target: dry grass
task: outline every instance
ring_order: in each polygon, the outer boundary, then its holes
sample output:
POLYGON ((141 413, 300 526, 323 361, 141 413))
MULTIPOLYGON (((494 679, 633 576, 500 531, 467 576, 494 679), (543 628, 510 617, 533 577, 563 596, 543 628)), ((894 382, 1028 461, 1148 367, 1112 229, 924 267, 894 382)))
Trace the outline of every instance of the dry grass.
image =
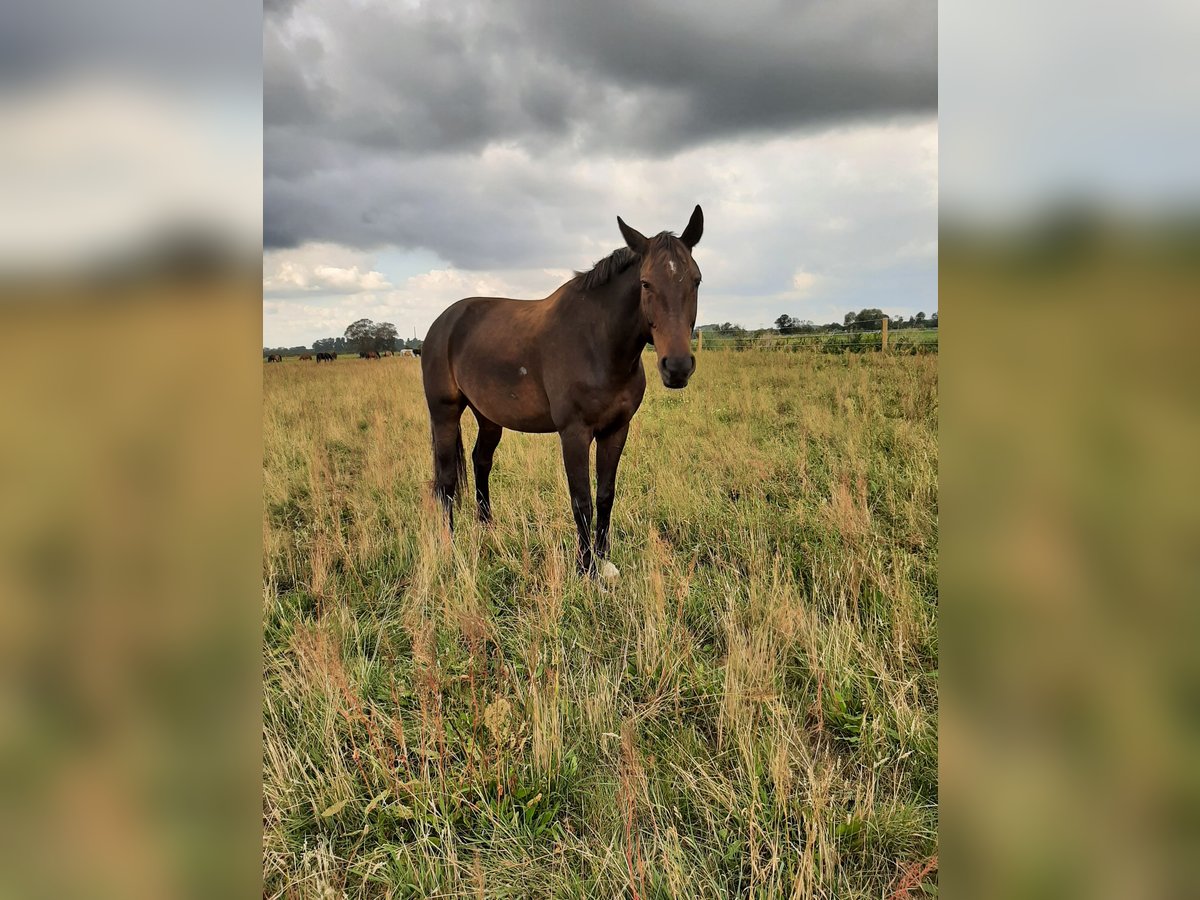
POLYGON ((653 383, 631 432, 618 483, 613 556, 623 579, 606 593, 572 575, 573 530, 556 437, 504 434, 491 480, 496 524, 484 530, 466 517, 450 543, 429 498, 430 451, 417 361, 401 359, 265 366, 265 422, 265 884, 271 897, 838 897, 923 896, 937 849, 937 358, 709 351, 688 390, 672 394, 653 383))

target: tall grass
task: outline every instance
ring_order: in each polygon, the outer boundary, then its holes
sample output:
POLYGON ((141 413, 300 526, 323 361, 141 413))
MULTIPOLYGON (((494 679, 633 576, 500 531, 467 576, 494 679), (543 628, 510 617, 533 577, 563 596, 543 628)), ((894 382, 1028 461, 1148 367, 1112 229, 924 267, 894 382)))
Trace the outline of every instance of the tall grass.
MULTIPOLYGON (((622 459, 613 524, 613 557, 622 579, 607 590, 575 577, 569 505, 557 437, 504 433, 491 479, 495 523, 484 529, 464 513, 451 541, 430 498, 431 457, 418 360, 400 359, 264 366, 265 886, 271 897, 876 897, 929 890, 937 847, 937 382, 934 356, 703 352, 690 388, 678 393, 651 383, 622 459)), ((475 428, 469 412, 463 419, 469 449, 475 428)))

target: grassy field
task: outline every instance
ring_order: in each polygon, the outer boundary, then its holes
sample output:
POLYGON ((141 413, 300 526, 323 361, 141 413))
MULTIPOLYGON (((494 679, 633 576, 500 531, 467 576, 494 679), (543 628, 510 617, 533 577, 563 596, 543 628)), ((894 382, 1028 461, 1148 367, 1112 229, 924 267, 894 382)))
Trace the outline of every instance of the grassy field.
MULTIPOLYGON (((676 393, 652 382, 623 456, 613 520, 613 558, 623 577, 606 591, 573 575, 574 532, 556 436, 504 433, 491 480, 496 523, 484 530, 466 514, 450 542, 429 496, 430 450, 418 360, 396 358, 264 366, 264 879, 269 897, 878 897, 937 893, 937 356, 749 352, 703 352, 690 388, 676 393)), ((469 453, 475 426, 469 413, 463 417, 469 453)))

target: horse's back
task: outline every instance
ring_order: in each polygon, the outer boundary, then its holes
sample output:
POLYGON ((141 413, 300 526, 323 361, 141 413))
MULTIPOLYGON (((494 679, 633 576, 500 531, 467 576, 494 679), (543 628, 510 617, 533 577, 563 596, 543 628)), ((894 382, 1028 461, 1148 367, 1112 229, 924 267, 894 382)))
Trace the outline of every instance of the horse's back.
POLYGON ((464 402, 492 421, 514 430, 539 432, 554 430, 541 373, 539 341, 544 328, 545 302, 489 297, 474 297, 462 299, 445 310, 432 325, 422 349, 422 372, 428 402, 464 402))
POLYGON ((535 301, 493 297, 469 297, 456 302, 441 313, 431 326, 422 348, 422 372, 427 372, 440 365, 452 366, 461 354, 486 355, 489 349, 497 350, 528 342, 534 322, 532 315, 540 304, 535 301))

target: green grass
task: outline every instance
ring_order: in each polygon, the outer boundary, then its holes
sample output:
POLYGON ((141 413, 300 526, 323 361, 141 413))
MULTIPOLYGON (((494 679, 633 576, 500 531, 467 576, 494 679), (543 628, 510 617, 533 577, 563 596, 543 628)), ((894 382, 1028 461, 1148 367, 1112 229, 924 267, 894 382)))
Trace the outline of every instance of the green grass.
MULTIPOLYGON (((429 438, 417 360, 398 358, 264 369, 265 884, 267 896, 436 897, 880 897, 937 853, 937 378, 933 355, 702 352, 692 386, 679 393, 651 383, 622 459, 614 517, 613 556, 622 580, 606 591, 573 576, 573 530, 556 436, 504 434, 491 480, 496 523, 484 530, 464 514, 451 542, 429 497, 429 438)), ((934 891, 935 873, 911 892, 934 891)), ((475 428, 464 415, 469 449, 475 428)))

